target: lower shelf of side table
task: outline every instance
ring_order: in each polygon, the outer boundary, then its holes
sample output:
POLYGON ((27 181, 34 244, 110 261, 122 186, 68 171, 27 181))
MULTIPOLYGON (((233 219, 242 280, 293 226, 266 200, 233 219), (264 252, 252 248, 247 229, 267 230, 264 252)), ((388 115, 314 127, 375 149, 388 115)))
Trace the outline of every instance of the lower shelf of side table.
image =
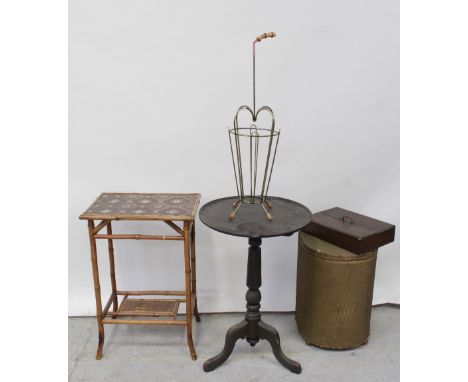
MULTIPOLYGON (((116 294, 112 294, 103 312, 102 324, 119 324, 142 325, 187 325, 187 320, 177 319, 180 303, 186 303, 186 298, 181 298, 177 299, 171 298, 140 298, 140 296, 147 295, 168 295, 161 292, 117 292, 116 294), (111 306, 117 298, 117 295, 123 295, 123 298, 116 311, 109 310, 111 306)), ((177 295, 182 297, 183 292, 167 292, 169 296, 177 295)))
POLYGON ((138 316, 161 317, 168 316, 176 319, 178 311, 180 300, 149 299, 143 299, 127 298, 120 305, 118 311, 119 316, 138 316))
POLYGON ((196 299, 196 293, 192 292, 189 296, 185 291, 113 291, 100 315, 98 315, 99 333, 99 342, 96 357, 98 360, 102 358, 102 351, 104 344, 104 324, 123 325, 156 325, 179 326, 186 327, 187 333, 187 339, 192 359, 196 360, 197 357, 193 343, 192 334, 192 316, 198 321, 201 321, 197 310, 196 299), (179 307, 181 303, 185 304, 185 314, 183 319, 177 319, 179 307), (150 296, 143 299, 142 296, 150 296))

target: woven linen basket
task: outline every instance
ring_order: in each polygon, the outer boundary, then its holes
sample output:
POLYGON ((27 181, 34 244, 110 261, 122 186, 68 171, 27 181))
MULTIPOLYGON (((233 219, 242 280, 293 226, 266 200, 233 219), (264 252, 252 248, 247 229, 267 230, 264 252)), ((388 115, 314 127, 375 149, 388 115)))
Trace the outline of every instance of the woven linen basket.
POLYGON ((296 307, 296 320, 299 331, 307 344, 330 349, 348 349, 357 347, 367 342, 370 332, 370 321, 377 250, 360 255, 347 251, 327 242, 321 240, 304 232, 299 232, 299 241, 296 307))
POLYGON ((295 316, 299 332, 307 344, 329 349, 351 349, 367 343, 370 333, 371 312, 377 253, 379 247, 394 240, 395 226, 339 208, 333 208, 313 215, 311 222, 299 235, 297 271, 296 306, 295 316))

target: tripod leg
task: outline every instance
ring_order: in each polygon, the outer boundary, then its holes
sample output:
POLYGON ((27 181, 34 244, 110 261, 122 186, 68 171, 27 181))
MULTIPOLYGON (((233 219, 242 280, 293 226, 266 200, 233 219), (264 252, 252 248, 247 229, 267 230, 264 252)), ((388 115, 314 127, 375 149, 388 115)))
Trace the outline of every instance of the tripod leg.
POLYGON ((206 361, 203 366, 204 371, 208 372, 213 370, 225 362, 232 352, 235 344, 237 340, 241 338, 245 338, 247 333, 248 322, 244 320, 239 323, 233 326, 227 331, 225 339, 225 344, 223 350, 217 355, 206 361))
POLYGON ((277 360, 284 366, 292 372, 299 374, 302 371, 301 366, 298 362, 292 360, 285 355, 282 350, 280 344, 280 338, 277 330, 273 327, 261 321, 257 323, 258 325, 259 334, 261 338, 267 340, 270 344, 272 348, 274 354, 277 360))

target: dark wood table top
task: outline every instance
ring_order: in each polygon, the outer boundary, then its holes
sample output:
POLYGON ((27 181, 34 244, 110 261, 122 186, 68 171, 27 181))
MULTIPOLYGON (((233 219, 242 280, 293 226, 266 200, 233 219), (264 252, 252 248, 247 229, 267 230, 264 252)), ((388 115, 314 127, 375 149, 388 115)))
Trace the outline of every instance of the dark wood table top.
POLYGON ((102 193, 97 199, 84 213, 80 215, 79 219, 92 220, 96 219, 103 220, 166 220, 177 221, 194 220, 200 200, 201 194, 197 193, 102 193))
POLYGON ((269 221, 266 216, 265 212, 259 204, 243 204, 233 220, 229 220, 228 216, 233 209, 232 205, 239 198, 235 197, 227 197, 214 200, 204 205, 199 212, 199 218, 206 225, 216 231, 230 235, 236 236, 256 238, 263 238, 279 236, 288 236, 301 229, 310 223, 312 215, 308 208, 297 202, 287 199, 279 197, 268 197, 267 199, 273 207, 269 210, 273 217, 273 221, 269 221))

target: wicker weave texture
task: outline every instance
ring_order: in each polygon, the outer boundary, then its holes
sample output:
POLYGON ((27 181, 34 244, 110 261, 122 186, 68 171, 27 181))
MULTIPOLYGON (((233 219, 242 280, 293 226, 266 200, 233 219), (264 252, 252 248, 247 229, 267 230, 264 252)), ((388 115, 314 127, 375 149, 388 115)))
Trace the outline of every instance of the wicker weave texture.
POLYGON ((296 301, 296 320, 299 331, 306 343, 329 349, 348 349, 357 347, 367 342, 369 336, 372 299, 377 250, 358 256, 315 238, 301 231, 299 238, 296 301), (310 248, 305 243, 309 244, 314 243, 310 248), (328 252, 324 252, 324 247, 328 252))
POLYGON ((119 308, 119 313, 134 312, 140 312, 147 313, 151 314, 155 316, 170 316, 175 317, 177 314, 179 303, 177 300, 149 299, 133 299, 129 298, 122 302, 119 308))

